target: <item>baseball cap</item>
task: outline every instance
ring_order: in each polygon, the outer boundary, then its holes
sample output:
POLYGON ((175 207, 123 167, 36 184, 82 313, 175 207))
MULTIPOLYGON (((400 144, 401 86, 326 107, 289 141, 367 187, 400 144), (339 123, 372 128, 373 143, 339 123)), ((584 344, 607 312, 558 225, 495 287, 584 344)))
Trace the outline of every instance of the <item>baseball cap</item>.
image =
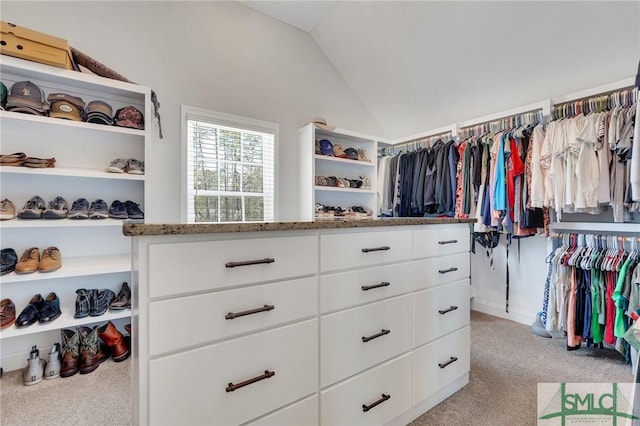
POLYGON ((99 100, 95 100, 88 103, 86 109, 86 121, 93 123, 109 125, 113 125, 113 110, 111 106, 107 103, 103 101, 99 100))
POLYGON ((3 110, 6 104, 7 96, 8 92, 7 88, 4 83, 0 82, 0 109, 3 110))
POLYGON ((358 153, 356 149, 354 148, 348 148, 344 150, 344 154, 347 156, 345 157, 353 160, 358 160, 358 153))
POLYGON ((323 155, 332 156, 334 156, 332 143, 327 139, 324 139, 320 140, 321 151, 323 155))
POLYGON ((342 146, 339 144, 334 144, 333 147, 333 153, 335 157, 348 158, 348 157, 344 152, 342 146))
POLYGON ((312 122, 318 127, 322 129, 327 131, 331 131, 335 129, 335 127, 328 124, 326 120, 325 119, 320 117, 315 117, 312 122))
POLYGON ((51 104, 49 115, 50 117, 66 119, 77 121, 83 121, 83 116, 85 103, 81 98, 62 93, 53 93, 48 95, 47 99, 51 104))
POLYGON ((114 122, 116 126, 125 127, 143 130, 144 128, 144 117, 141 111, 133 106, 127 106, 116 111, 114 118, 114 122))
POLYGON ((43 116, 48 106, 44 100, 44 93, 38 86, 30 81, 15 82, 11 88, 10 93, 7 98, 6 110, 17 112, 24 112, 43 116))

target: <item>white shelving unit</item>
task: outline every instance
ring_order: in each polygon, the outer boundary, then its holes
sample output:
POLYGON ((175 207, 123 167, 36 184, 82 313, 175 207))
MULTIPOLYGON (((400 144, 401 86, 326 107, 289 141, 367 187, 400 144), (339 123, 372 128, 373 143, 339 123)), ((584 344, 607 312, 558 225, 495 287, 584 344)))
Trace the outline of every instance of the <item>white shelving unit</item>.
POLYGON ((311 123, 298 130, 298 140, 300 148, 300 169, 301 173, 300 188, 300 211, 302 220, 313 220, 315 216, 315 205, 319 203, 327 206, 340 207, 344 209, 354 206, 362 206, 371 209, 374 218, 377 210, 376 180, 377 176, 377 139, 370 136, 341 129, 326 131, 311 123), (333 145, 340 144, 345 151, 347 148, 362 149, 369 161, 361 161, 316 154, 315 147, 315 140, 329 139, 333 145), (324 186, 315 185, 315 176, 355 179, 366 177, 369 181, 369 189, 324 186))
MULTIPOLYGON (((0 79, 10 89, 15 82, 30 80, 46 93, 65 93, 82 98, 85 103, 95 100, 102 100, 110 104, 114 111, 131 104, 145 114, 146 130, 132 129, 4 111, 0 111, 1 145, 2 154, 24 152, 27 156, 56 159, 55 168, 0 167, 0 198, 12 200, 18 212, 31 197, 38 195, 47 203, 57 196, 65 197, 71 209, 72 202, 81 197, 91 202, 102 198, 109 206, 115 200, 137 202, 145 212, 146 176, 105 172, 106 167, 116 158, 145 159, 151 132, 150 127, 152 116, 149 88, 87 74, 61 69, 1 55, 0 60, 0 79)), ((19 257, 29 247, 38 247, 41 251, 50 246, 59 247, 62 257, 62 268, 50 273, 17 274, 13 272, 0 277, 0 298, 12 298, 18 316, 36 293, 45 297, 52 291, 60 298, 62 315, 54 321, 19 328, 14 325, 0 331, 0 365, 6 371, 24 368, 31 346, 37 345, 44 357, 52 344, 60 341, 60 329, 114 321, 119 328, 130 321, 131 310, 108 312, 101 316, 74 319, 76 292, 80 288, 109 288, 117 294, 123 282, 131 282, 131 241, 121 233, 123 220, 13 219, 0 222, 1 248, 13 248, 19 257)))

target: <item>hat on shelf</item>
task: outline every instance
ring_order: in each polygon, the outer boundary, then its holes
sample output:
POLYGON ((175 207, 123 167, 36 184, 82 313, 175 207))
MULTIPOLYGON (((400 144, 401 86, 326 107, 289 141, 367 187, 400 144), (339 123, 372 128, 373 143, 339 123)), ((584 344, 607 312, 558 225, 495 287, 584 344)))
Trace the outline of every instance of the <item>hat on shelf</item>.
POLYGON ((331 131, 335 129, 335 126, 329 125, 325 119, 320 117, 315 117, 312 122, 318 127, 322 129, 327 131, 331 131))
POLYGON ((49 115, 51 117, 71 120, 76 121, 82 121, 84 112, 85 103, 81 98, 62 93, 52 93, 48 95, 47 100, 51 103, 49 115))
POLYGON ((103 101, 99 100, 95 100, 88 103, 86 109, 86 121, 93 123, 109 125, 113 125, 113 110, 111 106, 107 103, 103 101))
POLYGON ((327 139, 323 139, 319 141, 321 147, 321 151, 323 155, 330 156, 334 156, 332 143, 327 139))
POLYGON ((7 100, 8 90, 4 83, 0 82, 0 110, 4 110, 7 100))
POLYGON ((114 118, 114 122, 116 126, 125 127, 143 130, 144 128, 144 117, 141 111, 133 106, 127 106, 116 111, 114 118))
POLYGON ((347 156, 345 157, 353 160, 358 160, 358 153, 356 149, 354 148, 348 148, 344 150, 344 154, 347 156))
POLYGON ((44 93, 37 85, 29 81, 15 82, 10 89, 10 93, 7 98, 6 109, 9 111, 26 113, 44 116, 48 107, 48 106, 44 100, 44 93))
POLYGON ((348 157, 343 150, 342 146, 339 144, 334 144, 333 147, 333 153, 335 157, 345 158, 349 158, 348 157))

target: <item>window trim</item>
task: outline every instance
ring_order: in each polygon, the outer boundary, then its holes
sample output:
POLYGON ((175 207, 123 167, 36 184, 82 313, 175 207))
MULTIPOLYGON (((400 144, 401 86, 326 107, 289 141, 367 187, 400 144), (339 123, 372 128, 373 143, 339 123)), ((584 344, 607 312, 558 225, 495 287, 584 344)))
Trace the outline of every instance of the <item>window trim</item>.
POLYGON ((278 220, 279 215, 278 211, 279 199, 278 187, 279 177, 278 156, 279 148, 279 124, 237 115, 182 104, 181 106, 180 121, 180 138, 181 142, 180 165, 180 219, 181 223, 188 223, 188 191, 187 187, 188 181, 188 120, 192 119, 194 120, 211 121, 219 125, 241 128, 254 131, 274 134, 274 158, 273 165, 274 169, 273 208, 273 212, 274 220, 278 220))

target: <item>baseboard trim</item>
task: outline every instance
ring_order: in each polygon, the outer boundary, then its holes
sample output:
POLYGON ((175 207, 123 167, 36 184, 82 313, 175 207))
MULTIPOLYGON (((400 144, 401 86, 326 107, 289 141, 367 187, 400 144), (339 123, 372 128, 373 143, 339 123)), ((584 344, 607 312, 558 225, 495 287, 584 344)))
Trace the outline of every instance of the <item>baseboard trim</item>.
MULTIPOLYGON (((3 369, 4 373, 10 372, 16 370, 25 368, 27 364, 26 361, 28 357, 26 357, 21 353, 17 354, 10 354, 3 356, 1 360, 0 365, 3 369)), ((43 357, 42 351, 39 356, 47 361, 47 354, 45 353, 43 357)))
POLYGON ((469 383, 469 373, 467 373, 462 376, 451 383, 432 396, 416 404, 408 411, 397 417, 386 425, 406 425, 419 417, 423 414, 458 391, 469 383))
POLYGON ((476 297, 472 299, 471 310, 472 310, 491 315, 516 322, 526 325, 531 325, 534 321, 536 317, 536 314, 527 313, 511 310, 507 313, 504 306, 495 304, 495 303, 480 300, 476 297))

